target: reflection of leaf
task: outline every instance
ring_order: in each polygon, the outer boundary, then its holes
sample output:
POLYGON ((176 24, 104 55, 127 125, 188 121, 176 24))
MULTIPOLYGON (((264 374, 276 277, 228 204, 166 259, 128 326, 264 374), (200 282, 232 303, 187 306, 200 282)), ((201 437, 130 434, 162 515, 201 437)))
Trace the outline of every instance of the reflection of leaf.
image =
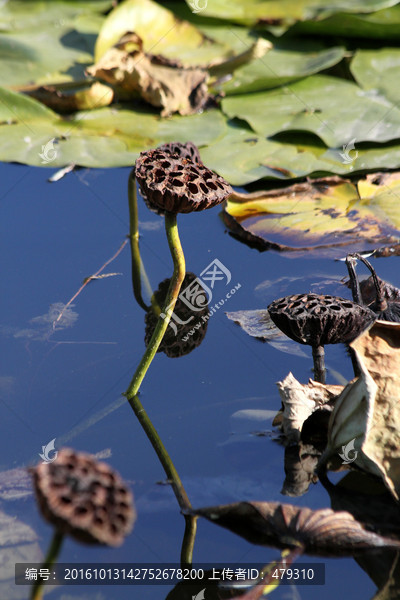
POLYGON ((255 243, 261 248, 273 247, 282 250, 308 249, 346 245, 352 248, 377 244, 384 240, 395 242, 400 234, 400 172, 388 175, 373 174, 358 182, 357 186, 349 181, 336 177, 318 179, 311 182, 295 184, 286 188, 245 195, 235 193, 228 199, 225 209, 225 220, 235 233, 246 241, 255 243))
POLYGON ((381 476, 392 494, 398 499, 400 495, 400 398, 399 394, 400 386, 400 324, 377 321, 368 331, 363 333, 350 344, 357 356, 362 375, 354 382, 348 385, 336 401, 329 428, 328 445, 325 456, 328 457, 340 451, 341 446, 348 444, 352 440, 356 440, 355 447, 358 452, 354 462, 359 467, 375 475, 381 476))
POLYGON ((26 338, 31 340, 42 341, 46 340, 57 331, 73 326, 78 318, 78 313, 72 310, 72 305, 66 308, 65 307, 64 303, 59 302, 51 304, 49 310, 46 314, 35 317, 30 320, 30 322, 34 327, 26 329, 21 329, 14 333, 14 338, 26 338), (56 320, 62 312, 62 316, 58 321, 56 320))
POLYGON ((374 531, 384 536, 391 535, 400 537, 400 515, 398 502, 393 497, 381 480, 367 473, 356 470, 349 471, 337 484, 331 483, 326 476, 321 476, 321 482, 329 494, 332 508, 336 511, 344 510, 350 512, 356 520, 373 525, 374 531))
POLYGON ((311 484, 317 482, 318 478, 315 472, 316 467, 318 462, 319 454, 315 452, 315 448, 301 445, 290 445, 285 448, 285 455, 284 462, 285 478, 281 492, 285 496, 297 497, 305 494, 308 490, 311 484))
POLYGON ((400 542, 382 537, 366 530, 347 512, 335 512, 330 509, 313 510, 275 502, 240 502, 231 504, 204 508, 193 511, 195 515, 202 516, 243 537, 248 541, 255 544, 273 546, 281 549, 298 547, 303 548, 305 553, 323 556, 351 556, 359 552, 376 548, 400 548, 400 542))
POLYGON ((27 469, 23 468, 16 468, 0 472, 0 498, 4 500, 13 500, 31 495, 33 493, 32 484, 32 479, 27 469))
MULTIPOLYGON (((9 600, 22 600, 26 598, 27 591, 28 587, 15 585, 15 563, 41 563, 42 558, 42 554, 37 542, 37 536, 30 526, 0 511, 0 597, 9 600)), ((53 588, 48 587, 47 593, 53 588)))
POLYGON ((245 310, 241 311, 227 312, 226 316, 231 320, 238 324, 248 335, 267 342, 273 347, 281 351, 300 356, 307 356, 305 352, 299 348, 298 344, 293 344, 275 325, 272 321, 266 308, 257 310, 245 310))
POLYGON ((372 579, 379 589, 371 600, 394 600, 399 598, 400 578, 400 553, 397 551, 384 550, 373 556, 367 556, 359 557, 355 560, 359 565, 368 575, 372 579))
MULTIPOLYGON (((398 503, 388 491, 381 481, 370 475, 355 470, 350 472, 334 486, 326 477, 321 477, 321 482, 330 495, 332 508, 337 511, 342 510, 347 510, 358 520, 373 527, 374 531, 382 535, 400 536, 400 516, 398 503)), ((400 572, 398 561, 399 553, 392 550, 383 550, 355 558, 358 563, 373 581, 380 591, 376 595, 373 600, 393 600, 398 594, 394 592, 399 590, 400 572)))

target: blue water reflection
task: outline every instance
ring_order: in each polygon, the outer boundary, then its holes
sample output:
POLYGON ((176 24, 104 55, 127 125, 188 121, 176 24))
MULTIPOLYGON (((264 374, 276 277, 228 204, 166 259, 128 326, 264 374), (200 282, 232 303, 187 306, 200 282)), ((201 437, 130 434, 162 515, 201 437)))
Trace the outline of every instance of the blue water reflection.
MULTIPOLYGON (((104 271, 117 274, 88 284, 58 327, 53 328, 54 304, 67 302, 79 288, 84 278, 96 272, 119 248, 129 231, 127 192, 128 169, 78 171, 51 185, 45 180, 52 171, 13 165, 0 165, 3 188, 0 196, 2 263, 0 407, 0 463, 3 470, 37 462, 41 447, 52 439, 91 453, 111 449, 110 463, 133 485, 139 516, 135 530, 121 549, 86 548, 67 539, 60 558, 64 562, 178 562, 184 524, 169 486, 159 484, 166 478, 129 405, 119 401, 144 350, 144 311, 133 301, 129 245, 104 271)), ((286 501, 280 493, 283 480, 283 448, 278 443, 270 421, 263 425, 264 436, 252 435, 254 423, 238 432, 232 431, 232 415, 238 411, 252 409, 276 412, 281 404, 275 382, 291 371, 303 382, 311 375, 311 351, 305 350, 307 357, 284 354, 247 336, 223 314, 227 310, 262 308, 279 295, 309 291, 346 294, 340 280, 345 274, 344 264, 328 260, 291 260, 277 253, 253 250, 230 237, 218 216, 218 208, 198 214, 180 215, 179 224, 188 270, 199 273, 216 258, 232 273, 232 283, 240 283, 240 289, 210 318, 204 343, 190 354, 174 360, 158 353, 142 386, 141 398, 174 461, 194 506, 246 499, 286 501)), ((276 550, 254 547, 239 538, 208 523, 200 521, 194 561, 269 561, 277 556, 276 550)), ((142 258, 153 289, 173 272, 161 218, 149 212, 141 201, 139 208, 142 258)), ((372 597, 374 585, 352 560, 327 561, 324 597, 372 597)), ((51 597, 111 599, 138 598, 166 598, 169 587, 57 589, 51 597)), ((39 517, 31 495, 19 500, 1 502, 3 511, 29 524, 38 533, 40 549, 45 552, 52 531, 39 517)), ((326 348, 330 383, 352 378, 351 365, 342 346, 326 348)), ((329 506, 329 499, 321 485, 316 485, 303 497, 289 500, 303 506, 329 506)), ((379 275, 399 285, 393 276, 398 259, 379 261, 379 275)), ((321 598, 321 589, 301 588, 296 598, 321 598)), ((287 599, 288 589, 278 589, 273 597, 287 599)), ((226 293, 221 282, 221 298, 226 293)))

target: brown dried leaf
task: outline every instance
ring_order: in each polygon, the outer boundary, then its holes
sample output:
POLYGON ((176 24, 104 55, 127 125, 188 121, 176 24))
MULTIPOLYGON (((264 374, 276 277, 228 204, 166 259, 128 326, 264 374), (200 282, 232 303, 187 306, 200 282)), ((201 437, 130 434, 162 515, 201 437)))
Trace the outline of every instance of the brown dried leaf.
POLYGON ((211 507, 195 510, 191 514, 204 517, 241 536, 251 543, 276 547, 280 549, 301 547, 305 553, 323 556, 351 556, 357 553, 377 548, 400 548, 400 541, 382 537, 367 530, 347 512, 335 512, 330 509, 323 509, 315 510, 274 502, 239 502, 231 504, 211 507))
POLYGON ((330 423, 327 449, 323 460, 336 453, 346 453, 344 449, 352 441, 355 450, 350 462, 372 474, 380 476, 396 499, 400 497, 400 324, 379 321, 350 344, 355 352, 360 366, 361 374, 359 378, 347 386, 336 402, 330 423))
POLYGON ((147 54, 139 49, 131 52, 122 47, 113 47, 94 65, 86 70, 89 74, 115 87, 120 95, 128 99, 138 94, 151 105, 162 108, 161 116, 167 116, 176 112, 182 115, 188 115, 197 112, 205 103, 209 97, 207 83, 208 73, 205 69, 184 67, 179 62, 170 60, 163 57, 147 54))
POLYGON ((283 414, 282 429, 289 442, 298 442, 300 439, 300 435, 303 423, 314 411, 330 401, 343 391, 343 386, 335 385, 325 385, 310 379, 307 384, 300 384, 290 371, 283 381, 277 382, 278 388, 282 402, 283 408, 283 414))

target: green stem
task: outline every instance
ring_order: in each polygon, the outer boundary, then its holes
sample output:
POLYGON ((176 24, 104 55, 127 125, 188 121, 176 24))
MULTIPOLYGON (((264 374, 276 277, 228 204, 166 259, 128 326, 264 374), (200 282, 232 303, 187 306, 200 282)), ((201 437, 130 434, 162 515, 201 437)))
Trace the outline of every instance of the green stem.
POLYGON ((129 401, 138 393, 141 384, 152 361, 159 347, 167 328, 178 297, 181 286, 185 276, 185 260, 179 237, 176 218, 176 214, 166 213, 165 218, 165 224, 168 242, 174 265, 174 270, 162 311, 162 316, 159 317, 153 334, 128 388, 125 394, 129 401))
POLYGON ((152 294, 151 286, 141 259, 139 247, 139 231, 138 212, 136 186, 135 169, 134 167, 129 175, 128 184, 128 193, 130 220, 130 235, 129 233, 132 262, 132 280, 134 296, 140 307, 147 311, 149 308, 144 301, 142 297, 142 276, 150 298, 152 294))
MULTIPOLYGON (((50 569, 56 563, 62 544, 64 536, 63 534, 56 530, 55 529, 53 536, 52 541, 45 560, 41 568, 50 569)), ((32 586, 31 595, 31 600, 42 600, 43 594, 43 582, 38 581, 32 586)))
MULTIPOLYGON (((137 394, 148 369, 158 349, 167 328, 180 291, 181 286, 185 276, 185 260, 179 237, 175 214, 166 213, 165 224, 168 242, 174 265, 174 271, 162 311, 163 317, 159 316, 154 332, 125 394, 138 420, 152 445, 171 484, 181 510, 190 508, 191 504, 175 467, 168 453, 144 408, 137 394)), ((196 534, 196 517, 186 515, 185 520, 185 530, 181 552, 181 563, 190 566, 192 562, 194 542, 196 534)), ((131 232, 137 232, 137 216, 131 211, 131 232)))

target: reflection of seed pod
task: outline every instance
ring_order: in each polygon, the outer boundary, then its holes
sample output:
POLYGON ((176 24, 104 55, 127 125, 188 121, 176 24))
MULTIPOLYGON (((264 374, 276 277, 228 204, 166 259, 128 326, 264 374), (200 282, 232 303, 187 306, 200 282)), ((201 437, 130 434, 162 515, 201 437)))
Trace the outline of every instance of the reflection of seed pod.
POLYGON ((154 210, 175 213, 186 213, 203 210, 219 204, 232 193, 232 188, 225 180, 206 167, 201 163, 194 162, 189 158, 183 158, 176 154, 156 149, 141 153, 135 164, 135 173, 142 195, 147 201, 147 205, 154 210))
POLYGON ((46 520, 56 527, 59 532, 70 535, 81 542, 92 544, 103 544, 111 546, 120 546, 124 538, 132 529, 136 516, 131 492, 121 478, 108 464, 98 461, 88 454, 74 451, 70 449, 62 449, 52 463, 43 463, 32 469, 35 490, 41 512, 46 520))
MULTIPOLYGON (((182 284, 180 293, 171 320, 173 326, 169 325, 157 352, 163 352, 169 357, 173 358, 188 354, 202 343, 206 333, 209 315, 207 294, 195 274, 188 272, 182 284)), ((145 315, 145 344, 148 345, 158 319, 151 307, 145 315)), ((171 279, 166 279, 160 283, 154 294, 158 306, 162 306, 165 300, 171 279)))
POLYGON ((300 294, 277 299, 268 306, 269 314, 274 323, 289 337, 299 343, 314 346, 323 346, 327 344, 346 343, 351 341, 376 319, 375 315, 370 309, 343 298, 328 295, 306 294, 300 294))

